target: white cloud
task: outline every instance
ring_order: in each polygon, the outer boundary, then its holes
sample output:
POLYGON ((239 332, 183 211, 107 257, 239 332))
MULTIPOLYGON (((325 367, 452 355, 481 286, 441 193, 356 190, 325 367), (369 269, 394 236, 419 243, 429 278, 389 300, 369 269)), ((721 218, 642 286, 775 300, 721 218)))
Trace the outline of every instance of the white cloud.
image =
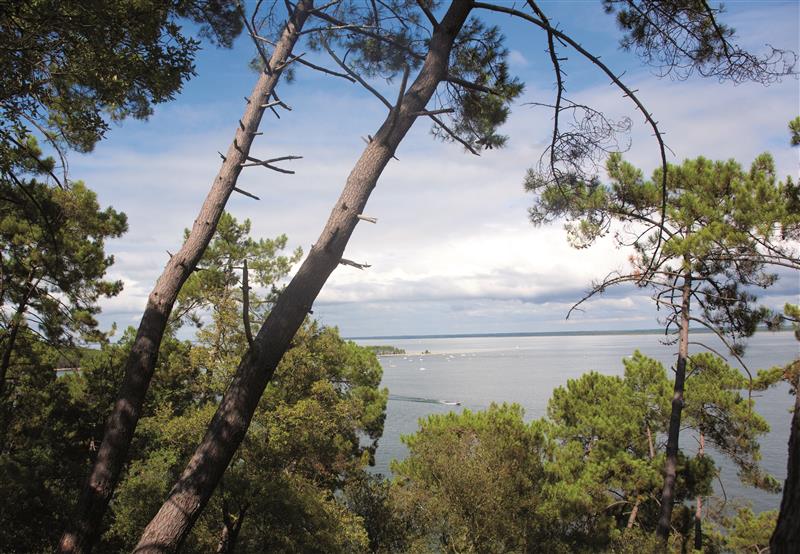
POLYGON ((521 68, 528 67, 529 63, 525 56, 520 51, 515 49, 511 49, 508 55, 508 59, 509 65, 513 68, 521 68))

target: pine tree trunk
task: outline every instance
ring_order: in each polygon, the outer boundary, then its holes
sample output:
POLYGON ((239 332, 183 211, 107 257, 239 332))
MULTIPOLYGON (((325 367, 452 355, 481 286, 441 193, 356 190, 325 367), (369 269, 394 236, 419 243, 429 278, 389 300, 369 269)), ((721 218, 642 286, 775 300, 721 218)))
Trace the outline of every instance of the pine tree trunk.
POLYGON ((777 524, 770 541, 770 554, 795 554, 800 551, 800 389, 800 373, 797 366, 800 362, 796 360, 794 369, 798 374, 794 383, 795 395, 795 403, 790 432, 787 477, 784 484, 783 493, 777 524))
POLYGON ((681 415, 684 404, 684 391, 688 349, 689 314, 691 287, 691 273, 688 269, 683 278, 682 295, 680 315, 681 319, 679 335, 679 349, 676 370, 670 420, 668 432, 666 451, 665 476, 661 499, 661 511, 656 531, 659 536, 666 541, 670 533, 677 472, 681 415))
POLYGON ((471 9, 469 0, 455 0, 431 37, 428 53, 416 79, 403 97, 400 109, 392 110, 355 165, 321 235, 297 273, 280 296, 241 362, 201 443, 161 508, 146 528, 135 550, 137 554, 171 552, 178 548, 205 506, 244 437, 259 400, 275 369, 330 274, 338 267, 348 241, 378 179, 420 111, 424 109, 438 86, 447 74, 451 48, 471 9))
POLYGON ((104 436, 92 469, 79 499, 73 520, 62 536, 58 552, 67 553, 88 552, 99 537, 102 519, 127 457, 128 451, 154 370, 160 345, 174 303, 183 284, 195 269, 213 236, 228 199, 232 193, 257 131, 265 108, 280 78, 282 65, 288 60, 309 11, 313 6, 313 0, 300 1, 291 19, 286 25, 270 60, 271 73, 263 72, 252 92, 242 119, 238 123, 235 137, 188 236, 180 250, 170 259, 150 295, 130 354, 125 364, 123 380, 110 416, 107 421, 104 436))
POLYGON ((6 337, 6 342, 0 362, 0 396, 5 395, 5 383, 8 370, 11 364, 11 359, 19 331, 31 296, 38 286, 40 279, 32 283, 32 270, 27 283, 28 288, 27 292, 18 305, 12 317, 11 327, 6 337))
POLYGON ((640 500, 638 496, 638 490, 637 493, 637 497, 633 507, 630 513, 626 526, 627 529, 631 529, 634 525, 637 517, 640 504, 640 500))

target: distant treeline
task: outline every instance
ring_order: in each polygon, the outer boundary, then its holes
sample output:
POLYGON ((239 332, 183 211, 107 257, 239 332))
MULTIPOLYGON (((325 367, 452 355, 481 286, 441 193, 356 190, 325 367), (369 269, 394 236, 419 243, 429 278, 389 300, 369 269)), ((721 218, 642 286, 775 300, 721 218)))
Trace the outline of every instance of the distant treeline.
POLYGON ((399 355, 407 353, 404 349, 399 348, 389 345, 373 345, 370 346, 363 347, 371 351, 375 354, 379 356, 386 355, 399 355))

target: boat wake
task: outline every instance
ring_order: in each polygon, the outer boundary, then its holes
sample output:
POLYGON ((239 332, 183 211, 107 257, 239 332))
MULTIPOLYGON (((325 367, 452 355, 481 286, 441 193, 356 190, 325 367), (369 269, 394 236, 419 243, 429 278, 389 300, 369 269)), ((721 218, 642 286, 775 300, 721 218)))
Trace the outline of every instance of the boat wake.
POLYGON ((414 402, 445 405, 454 406, 460 406, 462 402, 456 401, 451 401, 445 400, 416 397, 397 395, 389 394, 389 400, 410 402, 414 402))

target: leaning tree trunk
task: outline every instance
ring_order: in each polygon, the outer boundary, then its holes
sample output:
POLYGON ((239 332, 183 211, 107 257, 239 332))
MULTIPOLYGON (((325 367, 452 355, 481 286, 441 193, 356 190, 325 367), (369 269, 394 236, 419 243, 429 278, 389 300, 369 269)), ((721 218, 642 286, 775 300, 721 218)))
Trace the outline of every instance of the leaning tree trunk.
POLYGON ((99 536, 102 519, 124 464, 154 370, 160 345, 174 303, 183 284, 195 269, 214 233, 227 201, 234 189, 243 164, 248 160, 248 154, 267 104, 280 78, 282 68, 289 59, 302 27, 313 5, 313 0, 301 0, 285 27, 269 62, 254 88, 243 116, 239 122, 234 139, 188 236, 180 250, 170 259, 150 295, 130 354, 126 361, 123 380, 115 403, 106 424, 105 433, 92 469, 79 499, 74 519, 61 538, 58 551, 74 553, 88 551, 99 536))
POLYGON ((290 343, 327 279, 339 264, 348 241, 379 177, 420 111, 424 110, 437 87, 446 76, 451 48, 471 9, 471 1, 455 0, 431 37, 428 54, 416 79, 388 116, 355 165, 321 235, 297 273, 280 296, 242 360, 201 443, 161 508, 145 529, 135 550, 136 554, 171 552, 179 547, 205 506, 244 437, 261 395, 290 343))
POLYGON ((793 370, 796 374, 794 386, 795 390, 795 403, 790 432, 787 477, 783 489, 783 493, 777 525, 770 541, 770 554, 792 554, 800 552, 800 366, 800 361, 796 361, 793 370))
POLYGON ((661 510, 656 532, 664 541, 668 539, 671 527, 671 518, 675 494, 677 472, 681 415, 684 404, 684 392, 686 369, 688 354, 689 313, 691 289, 691 273, 688 269, 683 278, 682 295, 680 314, 681 319, 679 335, 679 350, 676 368, 673 397, 671 405, 671 413, 667 440, 664 484, 661 499, 661 510))

